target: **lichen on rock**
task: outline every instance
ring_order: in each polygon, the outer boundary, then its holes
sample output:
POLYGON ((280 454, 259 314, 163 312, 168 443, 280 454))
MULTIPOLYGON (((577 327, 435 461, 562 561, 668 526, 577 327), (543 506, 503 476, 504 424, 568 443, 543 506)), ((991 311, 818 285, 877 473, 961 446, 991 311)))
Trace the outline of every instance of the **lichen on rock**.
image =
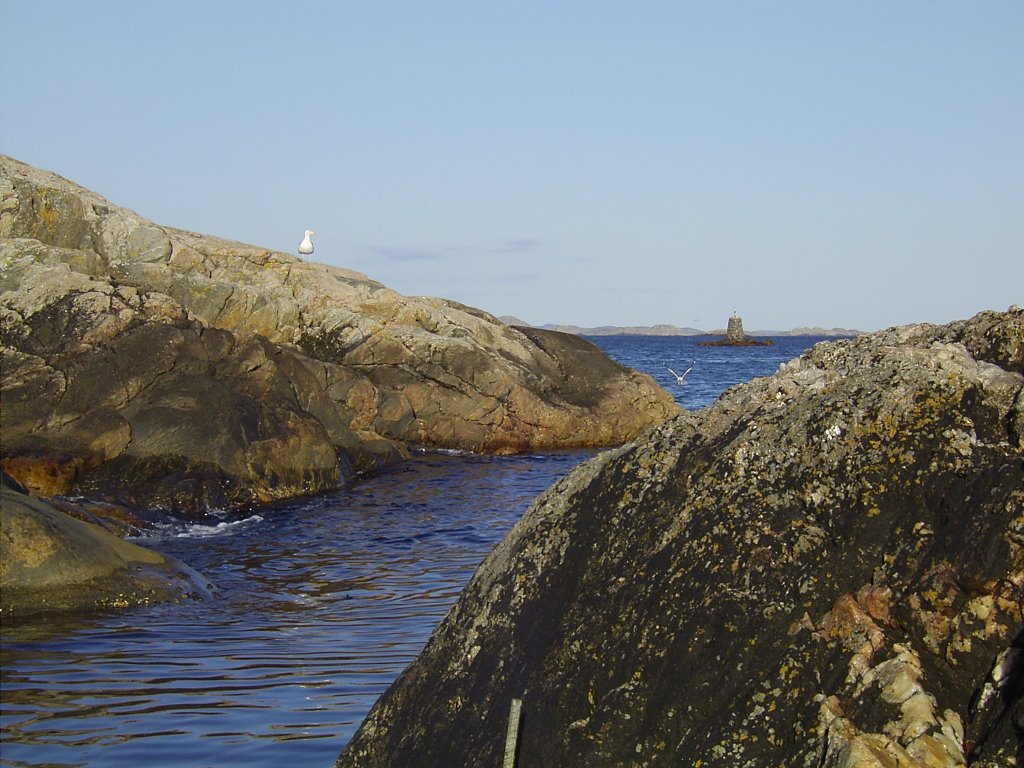
POLYGON ((480 568, 418 658, 382 697, 338 761, 338 766, 498 765, 509 699, 524 700, 519 764, 569 766, 963 766, 1008 766, 1021 759, 1024 550, 1024 313, 1015 307, 944 326, 911 326, 817 346, 773 375, 732 389, 710 408, 671 419, 636 441, 583 465, 543 495, 480 568))

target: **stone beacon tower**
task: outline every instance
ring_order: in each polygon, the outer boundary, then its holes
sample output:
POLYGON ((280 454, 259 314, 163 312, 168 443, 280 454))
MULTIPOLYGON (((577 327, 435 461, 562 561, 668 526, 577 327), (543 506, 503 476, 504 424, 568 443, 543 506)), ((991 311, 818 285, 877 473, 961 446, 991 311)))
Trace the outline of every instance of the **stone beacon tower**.
POLYGON ((733 343, 741 343, 746 339, 743 329, 742 318, 735 314, 728 320, 726 336, 726 341, 733 343))
POLYGON ((698 346, 716 347, 719 346, 770 346, 774 343, 769 339, 761 340, 753 339, 747 336, 744 331, 741 317, 735 313, 729 318, 725 337, 715 341, 703 341, 698 343, 698 346))

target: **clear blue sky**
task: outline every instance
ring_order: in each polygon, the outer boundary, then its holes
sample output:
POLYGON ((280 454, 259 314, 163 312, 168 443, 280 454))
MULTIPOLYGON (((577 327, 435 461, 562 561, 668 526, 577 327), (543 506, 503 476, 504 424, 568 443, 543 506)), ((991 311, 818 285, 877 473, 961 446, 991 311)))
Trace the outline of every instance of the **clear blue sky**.
POLYGON ((912 321, 944 322, 1024 300, 1024 2, 915 0, 852 2, 610 2, 606 1, 318 2, 71 2, 0 0, 0 152, 68 177, 154 221, 294 253, 305 227, 317 230, 315 260, 356 269, 406 294, 443 296, 533 323, 722 325, 735 309, 750 329, 818 325, 873 329, 912 321))

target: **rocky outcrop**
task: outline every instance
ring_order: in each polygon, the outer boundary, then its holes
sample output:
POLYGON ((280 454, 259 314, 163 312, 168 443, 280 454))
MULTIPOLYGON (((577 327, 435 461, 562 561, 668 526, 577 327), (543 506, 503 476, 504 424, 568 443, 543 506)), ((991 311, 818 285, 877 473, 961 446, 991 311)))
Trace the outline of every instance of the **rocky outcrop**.
POLYGON ((484 312, 441 299, 405 297, 356 272, 307 262, 286 254, 156 225, 58 176, 0 156, 0 329, 2 464, 8 471, 42 494, 81 492, 139 504, 188 508, 227 507, 334 489, 358 472, 403 457, 409 445, 494 452, 618 444, 679 411, 674 401, 648 377, 614 364, 590 344, 561 334, 509 327, 484 312))
POLYGON ((523 699, 518 764, 572 766, 785 766, 811 768, 942 766, 1008 766, 1024 758, 1024 618, 1024 313, 1013 308, 942 327, 912 326, 818 346, 770 377, 734 388, 706 411, 680 415, 630 445, 599 455, 550 488, 487 559, 418 658, 380 699, 338 762, 338 766, 500 765, 510 699, 523 699))
POLYGON ((75 518, 28 494, 26 490, 4 473, 0 488, 0 617, 5 621, 51 611, 109 609, 190 598, 203 599, 210 596, 210 587, 201 576, 180 562, 152 550, 127 542, 95 525, 75 518))
POLYGON ((354 417, 327 395, 330 391, 341 405, 367 385, 363 377, 340 366, 326 365, 258 336, 209 328, 193 320, 169 297, 74 273, 62 264, 52 266, 25 259, 12 259, 3 273, 6 307, 15 320, 0 328, 3 381, 3 461, 7 470, 43 495, 82 493, 109 496, 140 505, 200 509, 231 506, 335 488, 353 473, 350 455, 359 466, 372 466, 377 457, 401 453, 401 446, 353 423, 354 417))

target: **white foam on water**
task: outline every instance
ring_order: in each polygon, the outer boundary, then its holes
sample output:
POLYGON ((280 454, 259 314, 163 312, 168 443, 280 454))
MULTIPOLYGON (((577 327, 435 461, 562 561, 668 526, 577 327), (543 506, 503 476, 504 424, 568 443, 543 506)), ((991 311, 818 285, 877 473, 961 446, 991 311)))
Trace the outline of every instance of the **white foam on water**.
POLYGON ((214 525, 194 524, 188 525, 186 529, 176 534, 176 538, 199 538, 219 535, 231 532, 238 527, 250 523, 256 523, 261 522, 264 518, 257 514, 240 520, 220 522, 214 525))
POLYGON ((225 520, 214 524, 194 523, 179 521, 157 523, 141 534, 127 537, 130 541, 151 542, 173 538, 205 538, 233 533, 243 525, 259 523, 264 519, 261 515, 255 514, 246 518, 237 520, 225 520))

